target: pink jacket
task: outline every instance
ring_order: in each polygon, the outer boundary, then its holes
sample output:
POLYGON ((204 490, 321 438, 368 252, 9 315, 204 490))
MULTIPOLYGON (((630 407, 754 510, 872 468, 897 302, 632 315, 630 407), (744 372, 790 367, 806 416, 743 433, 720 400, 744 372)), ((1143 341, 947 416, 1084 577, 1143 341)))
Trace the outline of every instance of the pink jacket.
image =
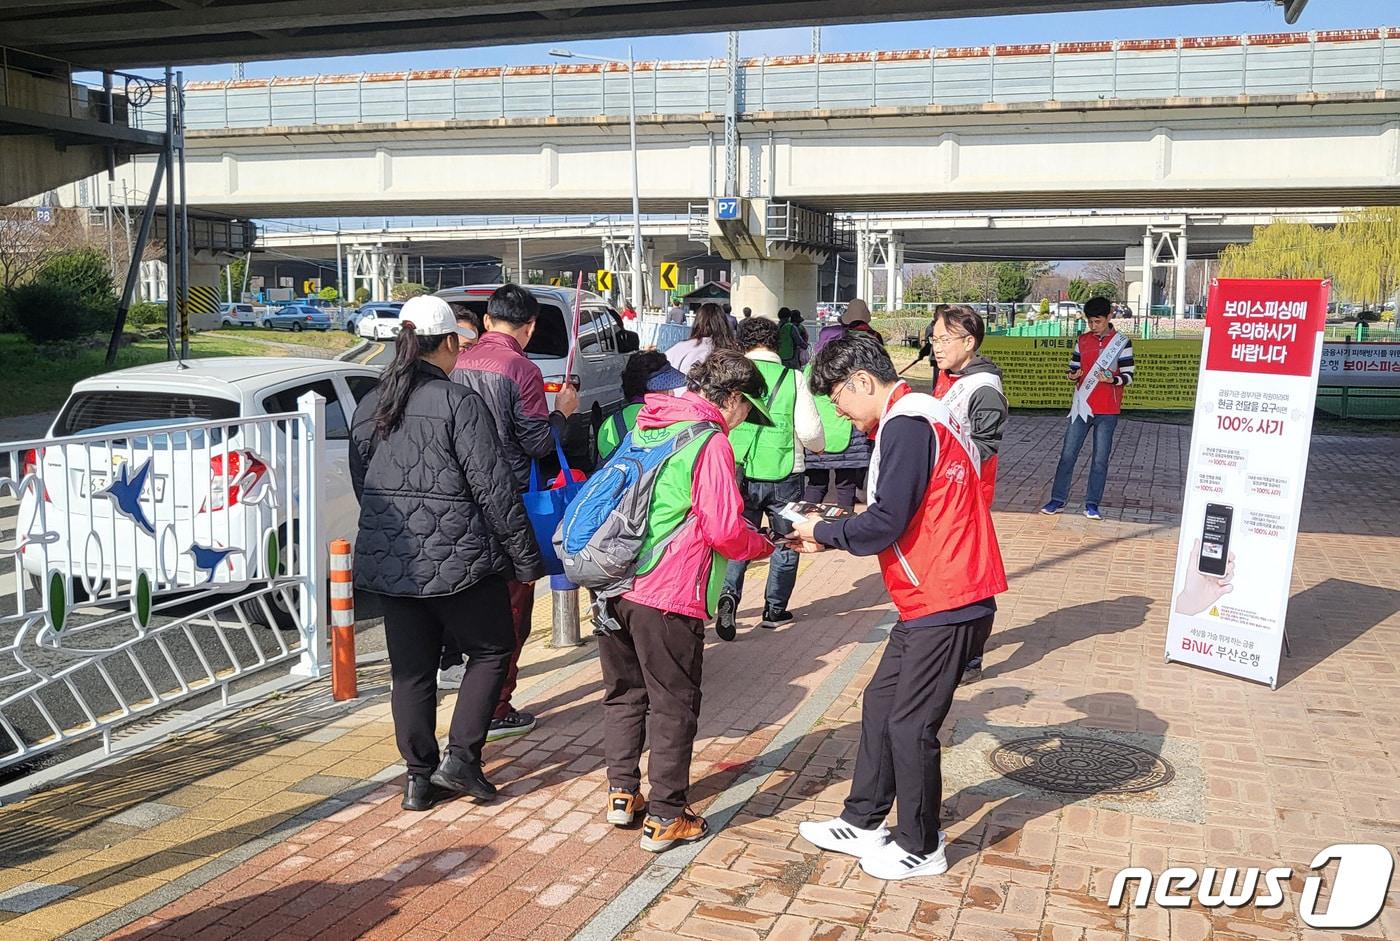
MULTIPOLYGON (((704 620, 709 617, 723 579, 725 559, 750 560, 768 557, 774 546, 743 519, 743 499, 737 485, 735 456, 726 435, 716 434, 707 439, 696 458, 690 488, 690 511, 655 568, 637 579, 632 589, 623 596, 636 603, 664 611, 704 620)), ((663 428, 680 421, 713 421, 724 427, 723 415, 707 400, 689 391, 680 396, 649 394, 636 422, 639 429, 663 428)))

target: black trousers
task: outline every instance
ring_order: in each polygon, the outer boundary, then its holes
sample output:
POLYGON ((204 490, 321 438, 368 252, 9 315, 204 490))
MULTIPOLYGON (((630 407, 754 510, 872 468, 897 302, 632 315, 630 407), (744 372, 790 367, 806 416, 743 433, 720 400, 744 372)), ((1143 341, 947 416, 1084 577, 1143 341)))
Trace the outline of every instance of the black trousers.
POLYGON ((985 653, 985 649, 993 628, 993 618, 986 618, 985 626, 978 630, 973 640, 973 645, 969 657, 969 661, 977 661, 980 665, 985 653))
POLYGON ((868 471, 866 467, 827 469, 823 468, 805 470, 805 485, 803 498, 806 502, 825 503, 829 492, 834 490, 834 504, 850 510, 854 509, 858 489, 864 484, 868 471), (831 479, 834 474, 834 485, 831 479))
POLYGON ((841 817, 850 824, 867 830, 881 826, 897 801, 898 822, 893 835, 900 848, 910 853, 929 854, 937 849, 942 797, 941 748, 938 732, 950 709, 956 689, 978 633, 991 625, 991 615, 969 622, 945 626, 909 628, 900 623, 894 627, 881 660, 863 695, 861 736, 851 790, 841 817))
POLYGON ((448 748, 470 761, 479 761, 489 724, 508 670, 515 642, 506 580, 493 575, 453 595, 422 598, 383 596, 385 630, 392 677, 391 706, 398 747, 411 775, 429 775, 440 760, 436 731, 437 683, 436 675, 445 638, 469 657, 449 727, 448 748))
POLYGON ((650 740, 648 812, 663 818, 677 817, 687 805, 692 753, 700 713, 704 629, 701 620, 665 612, 620 598, 610 603, 621 629, 600 634, 598 644, 604 684, 604 738, 610 787, 636 790, 640 785, 639 761, 643 747, 650 740))

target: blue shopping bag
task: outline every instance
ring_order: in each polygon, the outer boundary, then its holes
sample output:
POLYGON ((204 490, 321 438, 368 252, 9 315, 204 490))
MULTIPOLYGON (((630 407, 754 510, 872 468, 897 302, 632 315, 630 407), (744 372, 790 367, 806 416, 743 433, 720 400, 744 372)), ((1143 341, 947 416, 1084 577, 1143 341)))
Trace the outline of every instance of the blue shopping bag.
POLYGON ((567 509, 584 485, 583 481, 575 481, 557 432, 554 432, 554 443, 561 470, 560 479, 550 484, 541 484, 538 460, 532 461, 529 488, 522 496, 523 505, 531 522, 547 575, 563 575, 563 565, 554 550, 553 537, 567 509))

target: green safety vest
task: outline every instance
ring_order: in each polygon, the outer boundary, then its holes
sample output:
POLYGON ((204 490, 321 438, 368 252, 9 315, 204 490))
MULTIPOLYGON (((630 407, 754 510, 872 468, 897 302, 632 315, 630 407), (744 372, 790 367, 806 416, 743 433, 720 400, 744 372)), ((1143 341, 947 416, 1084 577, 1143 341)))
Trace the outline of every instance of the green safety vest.
MULTIPOLYGON (((813 397, 823 427, 825 443, 824 453, 829 454, 843 453, 849 446, 852 438, 853 425, 849 420, 838 415, 828 395, 818 395, 813 397)), ((811 368, 810 363, 804 373, 804 381, 810 378, 811 368)))
POLYGON ((614 413, 605 418, 597 433, 597 449, 600 461, 605 460, 617 449, 623 439, 635 426, 637 417, 643 406, 639 404, 626 405, 620 412, 614 413))
POLYGON ((785 479, 795 471, 795 414, 798 373, 776 362, 753 361, 768 385, 769 395, 766 403, 774 424, 768 428, 746 422, 731 431, 729 437, 737 459, 741 462, 746 479, 773 481, 785 479))
POLYGON ((789 323, 782 323, 779 327, 779 346, 777 352, 780 358, 785 361, 790 360, 796 352, 796 332, 798 328, 789 323))

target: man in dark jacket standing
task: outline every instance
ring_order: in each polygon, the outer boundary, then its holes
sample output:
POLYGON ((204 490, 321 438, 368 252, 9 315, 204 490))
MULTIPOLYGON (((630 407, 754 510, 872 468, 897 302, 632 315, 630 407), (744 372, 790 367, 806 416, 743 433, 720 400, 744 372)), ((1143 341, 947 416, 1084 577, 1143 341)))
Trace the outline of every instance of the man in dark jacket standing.
POLYGON ((793 526, 803 541, 879 557, 883 579, 899 616, 877 668, 863 695, 861 736, 850 795, 839 818, 801 823, 800 835, 820 848, 859 856, 864 873, 888 881, 941 873, 948 868, 940 825, 942 786, 939 734, 975 639, 996 610, 995 596, 1007 589, 1004 568, 978 474, 978 449, 939 400, 913 391, 899 379, 881 343, 867 335, 852 333, 823 347, 812 364, 811 391, 826 395, 861 433, 875 432, 866 512, 831 522, 813 516, 793 526), (899 825, 891 832, 885 821, 897 801, 899 825))
POLYGON ((448 379, 465 332, 441 298, 414 297, 404 306, 395 355, 376 388, 361 400, 353 416, 349 460, 352 482, 361 507, 354 565, 357 588, 382 595, 392 679, 391 704, 398 746, 408 769, 403 808, 424 811, 452 791, 485 800, 496 794, 481 768, 481 750, 514 648, 506 579, 529 582, 542 572, 541 558, 511 473, 498 458, 499 443, 482 397, 448 379), (436 667, 444 639, 470 656, 452 718, 446 755, 440 759, 436 731, 436 667))
MULTIPOLYGON (((485 332, 461 358, 451 377, 480 394, 491 414, 500 445, 495 455, 513 472, 517 492, 524 492, 528 486, 531 461, 554 454, 555 435, 562 435, 567 417, 576 411, 578 404, 577 390, 566 381, 555 395, 555 411, 548 410, 542 372, 524 353, 533 335, 540 305, 527 288, 506 283, 490 296, 484 320, 485 332)), ((512 707, 511 698, 516 686, 520 652, 530 634, 534 593, 534 582, 513 581, 509 586, 516 644, 487 739, 492 740, 526 734, 536 726, 535 716, 512 707)), ((444 650, 443 668, 460 667, 461 655, 449 647, 444 650)))

